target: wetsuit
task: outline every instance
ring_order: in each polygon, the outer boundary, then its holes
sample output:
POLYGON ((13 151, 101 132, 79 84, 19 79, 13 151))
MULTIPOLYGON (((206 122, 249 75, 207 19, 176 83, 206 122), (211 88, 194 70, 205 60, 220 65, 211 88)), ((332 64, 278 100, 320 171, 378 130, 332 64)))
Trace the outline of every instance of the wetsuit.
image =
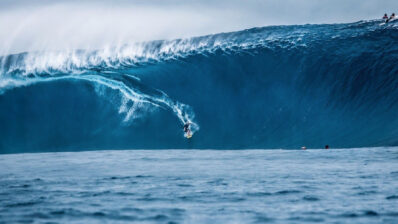
POLYGON ((189 128, 189 124, 187 122, 184 126, 184 132, 188 132, 189 128))
POLYGON ((389 19, 386 20, 386 23, 390 21, 395 19, 395 14, 393 15, 391 15, 389 19))

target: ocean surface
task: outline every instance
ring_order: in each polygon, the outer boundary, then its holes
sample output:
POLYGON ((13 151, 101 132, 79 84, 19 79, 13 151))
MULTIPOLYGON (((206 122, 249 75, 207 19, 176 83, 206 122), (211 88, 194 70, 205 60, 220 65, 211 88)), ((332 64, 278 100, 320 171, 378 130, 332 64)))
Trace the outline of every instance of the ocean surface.
POLYGON ((398 20, 384 24, 379 20, 339 24, 322 24, 261 27, 238 31, 183 39, 125 43, 96 50, 80 49, 49 50, 0 55, 0 223, 259 223, 299 223, 316 222, 339 223, 398 223, 398 20), (183 124, 191 122, 192 138, 184 138, 183 124), (296 150, 306 145, 309 150, 296 150), (327 144, 332 149, 323 150, 327 144))
POLYGON ((0 223, 202 223, 312 223, 316 222, 339 223, 398 223, 398 147, 383 148, 372 148, 293 150, 140 150, 34 153, 0 155, 0 223))
POLYGON ((67 151, 86 149, 239 149, 273 148, 296 149, 304 145, 310 148, 322 148, 327 144, 334 148, 398 146, 398 21, 385 24, 380 20, 340 24, 270 26, 184 39, 126 43, 97 50, 71 49, 56 51, 39 51, 0 56, 0 153, 67 151), (188 121, 192 123, 193 138, 189 141, 185 140, 182 125, 188 121))

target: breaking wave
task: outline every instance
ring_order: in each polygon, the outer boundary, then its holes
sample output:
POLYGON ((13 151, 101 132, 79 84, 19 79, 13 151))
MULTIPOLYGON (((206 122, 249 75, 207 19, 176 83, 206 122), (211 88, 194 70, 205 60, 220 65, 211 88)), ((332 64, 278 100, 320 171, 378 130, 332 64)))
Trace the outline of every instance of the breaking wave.
POLYGON ((94 51, 78 50, 43 52, 30 52, 0 57, 0 152, 50 151, 65 150, 129 148, 276 148, 321 147, 326 144, 336 147, 361 147, 398 145, 398 51, 398 26, 395 21, 386 25, 378 21, 363 21, 349 24, 284 26, 274 26, 186 39, 146 42, 106 48, 94 51), (188 140, 183 137, 182 124, 191 121, 194 137, 188 140))

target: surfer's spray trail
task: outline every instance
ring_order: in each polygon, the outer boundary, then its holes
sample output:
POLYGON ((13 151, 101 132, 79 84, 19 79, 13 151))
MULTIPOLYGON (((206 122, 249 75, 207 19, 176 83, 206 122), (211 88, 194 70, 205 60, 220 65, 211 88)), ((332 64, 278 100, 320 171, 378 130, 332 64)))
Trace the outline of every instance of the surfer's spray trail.
POLYGON ((138 148, 295 148, 305 145, 309 147, 321 147, 326 144, 339 147, 381 146, 398 144, 398 52, 398 24, 394 22, 383 26, 376 21, 347 24, 324 25, 284 26, 267 27, 181 40, 149 42, 102 49, 94 51, 76 50, 71 51, 31 52, 0 57, 0 125, 0 152, 67 150, 81 149, 138 148), (194 137, 188 140, 183 137, 182 125, 191 121, 194 137))

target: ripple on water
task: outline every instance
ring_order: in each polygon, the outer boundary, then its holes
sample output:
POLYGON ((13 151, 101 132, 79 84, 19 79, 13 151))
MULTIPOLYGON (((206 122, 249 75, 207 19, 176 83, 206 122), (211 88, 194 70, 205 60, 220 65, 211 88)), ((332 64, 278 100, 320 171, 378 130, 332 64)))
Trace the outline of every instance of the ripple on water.
POLYGON ((276 192, 273 194, 277 195, 281 195, 296 194, 301 193, 301 191, 297 190, 283 190, 281 191, 276 192))
POLYGON ((111 177, 103 178, 106 180, 122 180, 134 178, 130 176, 113 176, 111 177))
POLYGON ((303 217, 297 216, 299 217, 292 217, 287 220, 294 221, 312 222, 324 222, 324 219, 323 218, 313 217, 303 217))
POLYGON ((377 194, 379 192, 372 190, 368 190, 370 191, 362 191, 357 193, 356 195, 362 196, 369 195, 377 194))
POLYGON ((389 195, 391 196, 387 196, 386 199, 389 200, 394 200, 398 199, 398 195, 389 195))
POLYGON ((365 210, 363 214, 366 216, 376 216, 380 215, 376 212, 372 210, 366 210, 366 212, 365 210))
POLYGON ((151 178, 155 176, 147 175, 137 175, 134 177, 139 178, 151 178))
POLYGON ((317 201, 321 200, 317 197, 309 195, 307 195, 303 197, 303 200, 308 201, 317 201))
POLYGON ((21 185, 12 185, 8 187, 10 188, 29 188, 32 186, 28 184, 23 184, 21 185))
POLYGON ((193 185, 189 184, 177 184, 178 187, 193 187, 193 185))
POLYGON ((226 186, 229 184, 225 182, 223 178, 219 178, 206 182, 209 184, 215 186, 219 186, 221 185, 226 186))
POLYGON ((78 192, 78 195, 83 198, 90 197, 96 197, 100 196, 107 195, 111 194, 111 191, 109 190, 104 190, 106 191, 98 192, 92 191, 78 192))
POLYGON ((268 217, 264 215, 257 215, 255 218, 255 223, 263 223, 272 222, 275 220, 272 218, 268 217))
POLYGON ((150 194, 145 194, 144 196, 136 199, 138 201, 153 202, 158 201, 162 201, 169 202, 174 201, 174 198, 166 198, 153 196, 150 194))
POLYGON ((250 192, 246 193, 247 196, 252 197, 263 197, 272 195, 272 193, 266 192, 250 192))
POLYGON ((47 218, 72 217, 76 218, 91 217, 97 219, 102 219, 104 218, 114 220, 134 221, 139 219, 138 216, 122 214, 121 215, 119 211, 102 211, 102 210, 90 212, 85 212, 80 210, 69 208, 65 208, 67 209, 54 210, 49 212, 47 216, 47 218))
POLYGON ((35 213, 29 214, 25 217, 32 218, 48 219, 52 217, 48 214, 47 214, 40 212, 33 212, 35 213))
POLYGON ((352 212, 346 213, 339 215, 339 217, 348 218, 366 217, 374 217, 379 216, 379 213, 375 212, 377 211, 369 210, 365 210, 365 211, 358 213, 352 212))
POLYGON ((377 174, 374 174, 370 175, 361 175, 360 178, 363 179, 367 179, 378 178, 378 175, 377 174))
POLYGON ((137 194, 130 192, 116 192, 113 194, 123 196, 133 196, 137 194))
POLYGON ((355 218, 359 216, 358 214, 354 213, 343 213, 345 214, 338 215, 338 217, 349 218, 355 218))
POLYGON ((41 203, 40 201, 27 201, 25 202, 19 202, 7 204, 6 203, 5 207, 13 208, 11 207, 27 207, 35 205, 41 203))

